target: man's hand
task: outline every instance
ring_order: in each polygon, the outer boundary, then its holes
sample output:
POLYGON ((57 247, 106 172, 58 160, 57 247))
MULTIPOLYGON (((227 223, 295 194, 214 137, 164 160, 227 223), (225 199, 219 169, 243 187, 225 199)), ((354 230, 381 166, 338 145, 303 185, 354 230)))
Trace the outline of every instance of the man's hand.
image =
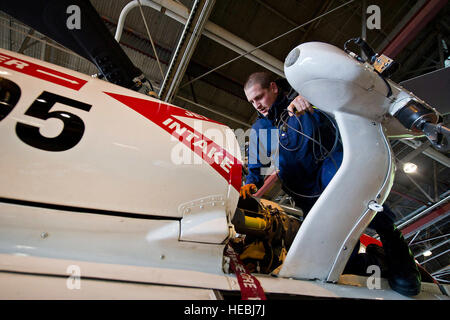
POLYGON ((242 186, 240 190, 240 197, 243 197, 243 199, 246 199, 246 196, 250 196, 253 193, 257 192, 258 189, 257 188, 255 184, 247 184, 243 186, 242 186))
POLYGON ((301 115, 305 114, 307 111, 311 113, 315 112, 311 104, 303 97, 299 95, 291 102, 287 109, 289 113, 289 116, 293 116, 297 114, 297 113, 301 115))

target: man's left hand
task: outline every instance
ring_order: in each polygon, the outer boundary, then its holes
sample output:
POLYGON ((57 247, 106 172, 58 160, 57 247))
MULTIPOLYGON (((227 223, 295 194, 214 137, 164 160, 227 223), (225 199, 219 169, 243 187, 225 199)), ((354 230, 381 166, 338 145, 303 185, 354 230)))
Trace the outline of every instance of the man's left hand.
POLYGON ((313 113, 314 111, 313 107, 305 98, 300 95, 298 95, 291 103, 287 108, 290 116, 297 114, 303 115, 306 111, 307 112, 313 113))

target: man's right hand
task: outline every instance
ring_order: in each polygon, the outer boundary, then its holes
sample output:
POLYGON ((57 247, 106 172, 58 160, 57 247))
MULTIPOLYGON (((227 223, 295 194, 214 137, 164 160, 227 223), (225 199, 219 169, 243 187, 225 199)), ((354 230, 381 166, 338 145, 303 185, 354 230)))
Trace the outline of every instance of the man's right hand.
POLYGON ((240 197, 243 197, 241 198, 246 199, 246 196, 250 196, 253 193, 257 192, 258 189, 255 184, 247 184, 243 186, 242 186, 240 190, 240 197))
POLYGON ((289 112, 289 116, 293 116, 297 114, 303 115, 307 112, 311 113, 311 115, 314 111, 313 107, 305 98, 300 95, 298 95, 290 104, 287 108, 288 112, 289 112))

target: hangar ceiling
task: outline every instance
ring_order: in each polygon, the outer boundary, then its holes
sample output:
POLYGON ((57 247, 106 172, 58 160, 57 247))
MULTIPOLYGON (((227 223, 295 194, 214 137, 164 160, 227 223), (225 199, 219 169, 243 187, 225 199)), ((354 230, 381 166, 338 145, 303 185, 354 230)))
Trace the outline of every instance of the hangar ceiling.
MULTIPOLYGON (((211 9, 203 27, 203 33, 192 47, 192 56, 184 62, 185 70, 171 102, 179 106, 221 122, 235 129, 248 129, 257 115, 246 99, 242 87, 248 75, 255 71, 268 70, 278 77, 282 72, 283 61, 291 49, 302 42, 315 41, 327 42, 341 48, 348 39, 361 36, 378 52, 388 52, 402 66, 391 78, 407 87, 420 82, 421 77, 439 72, 435 78, 436 84, 429 87, 442 89, 432 91, 428 89, 423 93, 432 99, 446 95, 450 86, 449 73, 450 7, 447 1, 407 0, 402 1, 370 0, 286 0, 282 1, 260 0, 210 0, 211 9), (367 8, 374 5, 380 9, 380 28, 369 29, 367 23, 374 11, 367 12, 367 8)), ((392 191, 387 201, 397 215, 397 224, 403 231, 417 260, 430 272, 444 281, 450 282, 449 203, 450 162, 448 155, 435 151, 423 138, 415 141, 391 140, 392 146, 399 166, 392 191), (411 176, 401 171, 401 164, 408 161, 416 163, 419 171, 411 176), (432 250, 432 256, 422 256, 425 250, 432 250)), ((112 34, 116 35, 124 7, 133 5, 126 16, 120 39, 121 46, 136 66, 142 70, 157 89, 161 87, 183 33, 184 25, 196 0, 113 0, 90 0, 112 34)), ((95 65, 0 11, 0 47, 47 61, 90 75, 97 73, 95 65)), ((289 205, 289 199, 275 186, 265 197, 289 205)), ((448 124, 448 99, 442 98, 445 103, 436 107, 448 124)))

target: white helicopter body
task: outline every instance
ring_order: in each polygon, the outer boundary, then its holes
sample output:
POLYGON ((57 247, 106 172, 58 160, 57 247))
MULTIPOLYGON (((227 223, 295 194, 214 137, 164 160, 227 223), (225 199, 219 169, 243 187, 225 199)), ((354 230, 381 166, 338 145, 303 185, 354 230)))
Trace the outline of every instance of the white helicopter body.
MULTIPOLYGON (((236 275, 224 272, 224 248, 234 233, 231 220, 238 204, 241 181, 241 156, 236 138, 228 127, 205 117, 125 88, 45 62, 5 50, 0 50, 0 77, 15 101, 0 116, 0 172, 3 182, 0 189, 0 299, 216 299, 241 290, 236 275)), ((347 106, 358 93, 339 96, 348 109, 327 110, 326 95, 317 96, 308 79, 303 80, 305 97, 335 115, 343 137, 345 162, 306 219, 277 277, 255 274, 268 298, 275 294, 335 298, 378 299, 401 299, 408 298, 391 290, 384 278, 376 288, 370 286, 371 277, 340 275, 350 252, 344 248, 355 244, 378 208, 370 204, 373 199, 380 205, 389 193, 394 171, 389 146, 384 135, 382 121, 390 106, 380 95, 372 95, 373 89, 382 90, 378 79, 369 73, 367 79, 374 82, 370 90, 357 88, 371 93, 359 105, 377 96, 379 107, 359 113, 347 106), (347 188, 357 179, 360 186, 350 195, 347 188), (359 131, 357 140, 352 140, 355 130, 359 131), (361 167, 370 160, 373 166, 361 167)), ((449 299, 447 286, 423 282, 421 293, 415 299, 449 299)), ((356 79, 341 79, 340 91, 349 83, 356 79)), ((330 50, 329 45, 313 44, 314 49, 330 50)), ((351 59, 343 51, 337 53, 348 64, 351 59)), ((295 63, 306 65, 312 57, 304 57, 295 63)), ((358 72, 369 72, 361 65, 358 72)), ((292 81, 294 89, 299 82, 292 81)))

